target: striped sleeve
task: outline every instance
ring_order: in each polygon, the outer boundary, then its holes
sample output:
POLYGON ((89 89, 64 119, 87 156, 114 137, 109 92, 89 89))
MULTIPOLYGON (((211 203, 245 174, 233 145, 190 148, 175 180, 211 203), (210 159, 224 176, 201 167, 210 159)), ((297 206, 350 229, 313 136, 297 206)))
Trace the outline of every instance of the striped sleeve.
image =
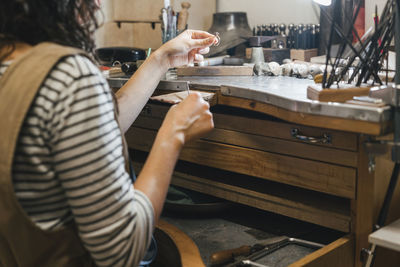
POLYGON ((50 116, 47 126, 51 152, 53 156, 55 172, 65 193, 69 205, 78 227, 81 239, 98 266, 136 266, 145 253, 150 241, 154 223, 154 213, 150 200, 142 193, 134 189, 129 176, 124 168, 124 160, 122 149, 121 133, 114 116, 112 96, 109 87, 96 66, 87 58, 80 56, 70 57, 54 69, 58 74, 58 78, 50 75, 47 86, 52 87, 62 86, 64 90, 58 92, 57 99, 49 109, 54 111, 50 116))

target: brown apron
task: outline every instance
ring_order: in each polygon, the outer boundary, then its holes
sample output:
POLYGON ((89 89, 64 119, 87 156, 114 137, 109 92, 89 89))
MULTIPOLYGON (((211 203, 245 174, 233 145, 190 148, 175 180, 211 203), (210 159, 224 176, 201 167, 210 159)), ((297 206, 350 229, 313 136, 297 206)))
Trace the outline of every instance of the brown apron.
POLYGON ((9 66, 4 75, 0 80, 0 124, 1 130, 0 153, 0 266, 93 266, 94 264, 89 254, 83 246, 78 236, 76 227, 72 224, 67 226, 63 229, 52 231, 43 231, 32 222, 19 204, 13 189, 12 178, 12 168, 14 155, 19 133, 27 113, 37 92, 51 69, 60 59, 66 56, 79 54, 86 55, 83 51, 50 43, 43 43, 34 47, 28 52, 16 60, 9 66))

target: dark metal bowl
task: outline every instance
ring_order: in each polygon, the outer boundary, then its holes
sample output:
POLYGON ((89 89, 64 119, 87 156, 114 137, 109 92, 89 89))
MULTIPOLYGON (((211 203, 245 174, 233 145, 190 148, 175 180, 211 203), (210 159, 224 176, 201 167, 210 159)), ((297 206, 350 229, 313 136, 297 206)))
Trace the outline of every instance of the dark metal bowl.
POLYGON ((122 64, 126 62, 135 62, 138 60, 144 60, 146 57, 146 53, 144 50, 136 48, 126 47, 103 47, 105 48, 100 48, 95 51, 96 55, 99 59, 102 64, 111 66, 115 62, 119 61, 118 62, 122 64))

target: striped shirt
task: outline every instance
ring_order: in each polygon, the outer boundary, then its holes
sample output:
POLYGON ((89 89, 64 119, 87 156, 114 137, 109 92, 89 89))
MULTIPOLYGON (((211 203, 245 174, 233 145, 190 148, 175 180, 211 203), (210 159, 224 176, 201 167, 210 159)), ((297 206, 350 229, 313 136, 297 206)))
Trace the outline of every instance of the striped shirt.
MULTIPOLYGON (((46 230, 60 229, 67 223, 74 220, 78 226, 80 238, 98 266, 136 266, 143 257, 150 242, 154 223, 154 213, 150 200, 142 193, 134 189, 129 176, 124 167, 121 133, 114 116, 114 109, 111 92, 106 81, 96 66, 84 56, 70 56, 63 59, 54 66, 40 88, 26 117, 18 139, 13 166, 13 183, 18 201, 34 223, 39 227, 46 230)), ((11 62, 4 62, 0 67, 0 78, 4 73, 11 62)))

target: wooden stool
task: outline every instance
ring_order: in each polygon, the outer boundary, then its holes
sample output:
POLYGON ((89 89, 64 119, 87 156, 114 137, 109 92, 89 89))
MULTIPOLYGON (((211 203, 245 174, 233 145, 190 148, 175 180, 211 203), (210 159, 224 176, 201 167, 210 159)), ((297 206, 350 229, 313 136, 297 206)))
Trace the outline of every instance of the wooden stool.
MULTIPOLYGON (((373 246, 379 246, 400 252, 400 219, 396 221, 386 226, 385 226, 369 235, 369 241, 372 245, 373 246)), ((368 260, 366 266, 371 266, 372 262, 371 260, 368 260)))

